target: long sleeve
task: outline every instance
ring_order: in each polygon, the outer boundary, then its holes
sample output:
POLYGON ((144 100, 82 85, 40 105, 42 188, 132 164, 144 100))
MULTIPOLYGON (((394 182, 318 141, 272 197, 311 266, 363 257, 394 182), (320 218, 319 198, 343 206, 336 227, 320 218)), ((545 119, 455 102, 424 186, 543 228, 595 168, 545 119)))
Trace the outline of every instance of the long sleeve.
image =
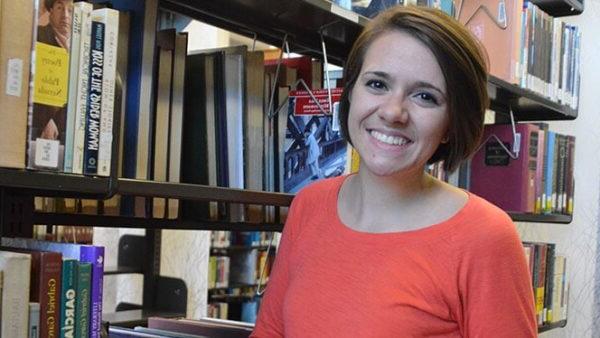
POLYGON ((463 337, 490 337, 490 333, 496 338, 524 338, 537 337, 537 327, 532 284, 522 245, 512 221, 507 216, 500 218, 494 218, 492 222, 482 226, 485 234, 479 238, 471 238, 470 243, 462 246, 466 248, 458 266, 460 295, 463 319, 459 321, 463 337))
POLYGON ((263 338, 284 337, 283 312, 284 302, 289 280, 290 268, 289 260, 291 251, 293 250, 295 235, 300 221, 299 212, 299 196, 297 196, 291 206, 289 212, 283 232, 279 248, 263 299, 260 308, 255 328, 250 338, 263 338))

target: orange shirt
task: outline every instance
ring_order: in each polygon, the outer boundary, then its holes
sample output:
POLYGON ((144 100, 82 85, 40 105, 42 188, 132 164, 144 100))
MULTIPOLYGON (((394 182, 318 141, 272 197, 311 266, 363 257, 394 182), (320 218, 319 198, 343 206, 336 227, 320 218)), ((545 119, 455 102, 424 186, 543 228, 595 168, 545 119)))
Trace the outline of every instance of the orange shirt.
POLYGON ((533 290, 521 242, 512 222, 505 212, 471 193, 464 207, 448 220, 419 230, 381 234, 355 231, 343 224, 337 215, 337 198, 344 176, 318 182, 300 192, 293 201, 283 234, 279 252, 266 291, 252 338, 279 337, 293 338, 352 337, 479 337, 508 338, 537 337, 533 290))

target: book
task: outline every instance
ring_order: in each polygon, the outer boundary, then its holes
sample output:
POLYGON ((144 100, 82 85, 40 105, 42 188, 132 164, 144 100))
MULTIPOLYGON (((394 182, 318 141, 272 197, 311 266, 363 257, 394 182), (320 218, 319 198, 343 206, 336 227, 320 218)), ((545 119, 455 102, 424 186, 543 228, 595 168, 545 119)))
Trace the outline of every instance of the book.
POLYGON ((216 338, 247 338, 252 331, 253 325, 247 324, 247 325, 232 321, 211 319, 206 318, 198 320, 176 319, 172 319, 156 317, 150 317, 148 320, 148 328, 165 330, 189 334, 204 335, 216 338))
POLYGON ((31 58, 32 41, 34 36, 34 21, 37 11, 38 1, 5 1, 0 2, 0 108, 0 136, 0 167, 16 168, 20 169, 25 168, 26 162, 27 128, 31 58))
POLYGON ((91 306, 90 308, 91 293, 92 271, 92 263, 78 262, 77 265, 77 279, 76 283, 77 287, 76 291, 77 299, 75 317, 76 323, 75 325, 76 329, 74 337, 79 338, 84 338, 89 336, 90 328, 90 314, 91 306))
POLYGON ((283 171, 284 192, 294 193, 314 180, 330 177, 340 176, 346 172, 347 143, 342 136, 339 128, 333 128, 333 111, 341 95, 342 88, 332 89, 332 101, 333 107, 330 107, 328 98, 329 94, 327 89, 315 90, 313 94, 325 111, 325 115, 314 102, 307 91, 303 90, 290 91, 287 118, 287 128, 285 132, 285 142, 282 146, 284 173, 283 171))
POLYGON ((486 125, 484 132, 482 146, 473 157, 471 164, 471 171, 470 188, 472 192, 486 199, 506 211, 533 213, 535 201, 535 183, 537 163, 537 132, 539 128, 532 124, 517 124, 515 127, 517 132, 516 147, 513 138, 513 133, 511 125, 486 125), (513 158, 506 150, 510 151, 517 158, 513 158), (502 145, 497 141, 501 140, 502 145))
POLYGON ((84 156, 83 173, 87 175, 96 175, 98 172, 98 155, 100 144, 100 135, 103 92, 104 51, 105 24, 92 16, 92 23, 91 46, 89 64, 90 70, 90 74, 88 86, 88 99, 86 111, 86 126, 84 144, 84 156))
POLYGON ((62 264, 61 291, 61 297, 60 306, 61 310, 60 333, 60 338, 74 337, 76 330, 76 322, 75 317, 76 309, 77 273, 77 260, 73 259, 64 259, 62 264))
POLYGON ((489 73, 513 84, 519 84, 519 55, 521 51, 521 17, 523 5, 523 0, 486 0, 482 1, 474 0, 466 0, 461 3, 458 20, 466 26, 478 39, 486 49, 489 60, 489 73))
POLYGON ((89 332, 89 336, 93 338, 99 338, 100 334, 100 327, 102 312, 102 297, 104 266, 104 248, 97 246, 50 242, 29 239, 17 238, 8 238, 4 237, 2 240, 2 246, 9 246, 15 248, 26 248, 30 249, 54 251, 62 253, 63 257, 75 259, 92 264, 92 268, 90 294, 90 303, 91 323, 89 332))
POLYGON ((113 122, 115 98, 116 67, 117 63, 119 28, 119 11, 108 8, 102 8, 92 11, 92 21, 102 22, 104 26, 103 53, 102 90, 101 108, 97 171, 97 176, 109 176, 111 171, 111 166, 113 135, 113 122))
POLYGON ((89 59, 91 35, 91 15, 93 8, 92 4, 87 2, 77 2, 73 4, 73 20, 71 38, 72 47, 70 51, 69 80, 67 115, 65 141, 64 172, 72 173, 70 172, 81 174, 83 171, 83 150, 85 127, 85 114, 87 103, 87 96, 89 76, 89 59))
POLYGON ((29 329, 28 334, 29 332, 28 338, 40 338, 40 304, 36 302, 29 302, 29 329))
MULTIPOLYGON (((32 52, 32 67, 33 87, 30 93, 31 97, 29 109, 28 128, 28 156, 27 167, 31 169, 43 169, 57 171, 63 170, 68 88, 70 37, 72 21, 71 16, 60 10, 51 11, 46 7, 51 17, 46 25, 42 26, 38 24, 35 45, 32 52)), ((39 0, 39 7, 44 6, 47 2, 39 0)), ((52 6, 62 6, 61 2, 54 2, 52 6)))
POLYGON ((18 253, 6 251, 0 251, 0 268, 3 272, 2 305, 2 320, 0 332, 2 337, 24 337, 28 336, 29 301, 31 268, 31 256, 23 253, 18 253))

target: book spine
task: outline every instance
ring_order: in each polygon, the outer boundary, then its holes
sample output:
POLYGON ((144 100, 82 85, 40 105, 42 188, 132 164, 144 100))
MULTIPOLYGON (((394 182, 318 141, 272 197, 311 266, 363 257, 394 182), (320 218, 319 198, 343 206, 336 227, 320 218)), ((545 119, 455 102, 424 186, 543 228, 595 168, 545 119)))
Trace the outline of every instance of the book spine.
POLYGON ((86 125, 84 159, 84 174, 89 175, 96 175, 97 173, 100 128, 100 124, 102 100, 102 93, 104 54, 104 32, 105 28, 103 23, 92 20, 92 39, 90 57, 90 76, 88 90, 88 99, 86 121, 86 125))
POLYGON ((90 329, 89 321, 90 313, 90 290, 92 275, 92 264, 88 263, 78 262, 77 273, 77 279, 76 283, 77 287, 76 292, 76 311, 75 315, 76 325, 75 338, 84 338, 88 337, 90 329))
POLYGON ((40 252, 40 286, 39 291, 40 313, 40 336, 51 338, 59 337, 60 309, 61 276, 62 264, 62 254, 53 252, 40 252))
POLYGON ((544 299, 543 322, 548 323, 552 322, 552 306, 554 287, 554 278, 555 256, 555 244, 549 243, 547 246, 546 269, 545 278, 545 283, 546 283, 544 299))
POLYGON ((554 151, 554 147, 555 133, 551 131, 546 131, 546 148, 544 165, 545 179, 545 192, 546 198, 544 204, 544 213, 552 213, 552 193, 553 171, 554 151))
POLYGON ((107 8, 93 11, 93 20, 97 20, 105 24, 104 41, 104 56, 102 94, 102 108, 100 126, 100 142, 98 156, 98 161, 97 174, 100 176, 110 176, 113 135, 113 123, 115 92, 115 87, 117 56, 117 45, 119 32, 119 11, 107 8))
POLYGON ((73 259, 67 259, 63 261, 61 288, 61 322, 60 338, 73 338, 76 330, 75 312, 76 304, 77 261, 73 259))
POLYGON ((30 255, 7 252, 0 251, 0 268, 3 272, 2 305, 2 323, 0 333, 1 337, 23 337, 27 335, 28 326, 27 319, 30 291, 31 259, 30 255))
POLYGON ((36 302, 30 302, 29 305, 29 325, 28 338, 39 338, 40 334, 40 304, 36 302))
POLYGON ((92 263, 92 275, 90 291, 90 324, 89 337, 94 338, 100 338, 102 311, 103 278, 104 270, 104 248, 95 246, 82 246, 80 250, 81 258, 80 256, 82 262, 87 262, 92 263))
POLYGON ((27 133, 29 81, 32 50, 32 42, 35 38, 34 23, 37 16, 34 11, 37 5, 37 1, 2 1, 2 16, 0 23, 0 105, 4 113, 0 113, 0 155, 0 167, 6 167, 24 169, 26 164, 27 133))
POLYGON ((82 7, 76 3, 73 6, 73 17, 71 35, 71 47, 69 61, 70 61, 69 70, 68 93, 68 101, 66 117, 65 142, 64 157, 64 171, 71 174, 73 167, 73 151, 74 129, 76 109, 77 87, 77 79, 79 76, 79 68, 80 56, 78 47, 81 42, 81 38, 82 18, 83 14, 82 7))
POLYGON ((79 46, 73 44, 73 48, 78 48, 80 60, 78 67, 79 70, 76 87, 76 97, 73 138, 72 173, 83 174, 85 134, 89 80, 89 64, 91 44, 91 35, 92 23, 91 19, 92 5, 86 2, 78 2, 73 5, 81 7, 82 12, 81 23, 81 38, 79 46))

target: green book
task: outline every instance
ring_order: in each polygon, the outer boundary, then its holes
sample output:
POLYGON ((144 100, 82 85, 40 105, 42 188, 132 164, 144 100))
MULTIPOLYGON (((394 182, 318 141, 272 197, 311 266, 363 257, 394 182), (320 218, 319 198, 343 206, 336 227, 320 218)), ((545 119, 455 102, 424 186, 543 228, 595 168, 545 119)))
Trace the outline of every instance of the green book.
POLYGON ((73 337, 76 329, 76 322, 75 318, 76 306, 77 279, 78 261, 74 259, 64 259, 62 267, 61 303, 60 329, 60 338, 66 338, 73 337))
POLYGON ((88 337, 90 321, 90 298, 91 286, 92 264, 79 262, 78 264, 77 287, 76 296, 77 300, 75 317, 76 323, 76 333, 74 337, 79 338, 86 338, 88 337))

